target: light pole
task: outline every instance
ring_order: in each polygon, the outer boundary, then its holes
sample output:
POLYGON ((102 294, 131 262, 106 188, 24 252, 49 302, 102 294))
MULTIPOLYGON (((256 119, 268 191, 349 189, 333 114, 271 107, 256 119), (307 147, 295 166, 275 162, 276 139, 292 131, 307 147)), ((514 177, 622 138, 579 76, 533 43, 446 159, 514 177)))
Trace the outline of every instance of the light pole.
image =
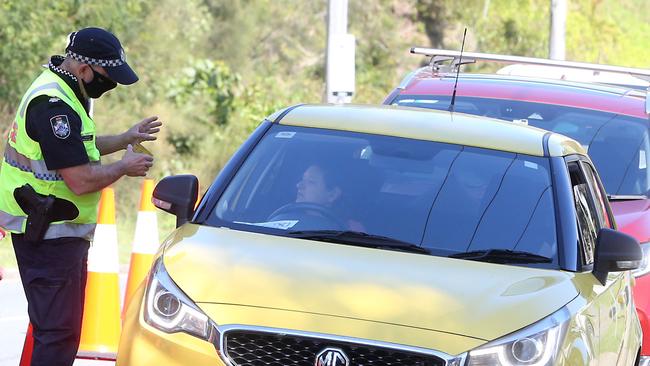
POLYGON ((347 34, 348 0, 329 0, 328 5, 328 23, 326 57, 326 91, 325 102, 332 103, 350 103, 355 90, 355 36, 347 34))
POLYGON ((549 58, 557 60, 565 60, 565 37, 566 29, 567 7, 567 0, 551 0, 551 17, 549 49, 549 58))

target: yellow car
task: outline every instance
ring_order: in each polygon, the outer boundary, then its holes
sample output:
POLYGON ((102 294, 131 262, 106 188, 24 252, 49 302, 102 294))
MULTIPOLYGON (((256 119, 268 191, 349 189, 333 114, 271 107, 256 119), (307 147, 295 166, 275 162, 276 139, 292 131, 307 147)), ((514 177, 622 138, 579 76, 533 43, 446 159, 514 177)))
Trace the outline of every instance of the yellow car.
POLYGON ((282 110, 265 119, 224 168, 194 211, 198 182, 190 175, 166 177, 156 187, 153 200, 156 206, 176 215, 179 226, 163 243, 147 280, 134 296, 126 312, 117 365, 345 366, 378 365, 435 366, 521 365, 636 365, 642 334, 631 294, 631 271, 639 266, 642 254, 638 241, 618 231, 600 180, 582 146, 568 137, 528 126, 455 113, 398 107, 301 105, 282 110))

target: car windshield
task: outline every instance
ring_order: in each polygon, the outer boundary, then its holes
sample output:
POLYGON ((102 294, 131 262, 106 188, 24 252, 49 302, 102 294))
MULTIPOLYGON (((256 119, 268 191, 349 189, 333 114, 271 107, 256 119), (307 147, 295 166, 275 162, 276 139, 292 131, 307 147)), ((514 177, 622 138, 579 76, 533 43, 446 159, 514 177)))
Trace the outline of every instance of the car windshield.
MULTIPOLYGON (((605 112, 546 104, 497 99, 466 97, 457 97, 455 104, 455 111, 468 114, 479 115, 510 121, 520 122, 571 137, 581 143, 588 152, 597 169, 608 195, 643 195, 647 197, 650 193, 650 172, 648 168, 648 158, 650 154, 649 125, 648 120, 605 112)), ((447 110, 450 102, 450 96, 399 95, 393 104, 403 106, 421 107, 433 109, 447 110)))
POLYGON ((522 252, 537 263, 529 265, 546 267, 557 264, 557 249, 555 217, 548 158, 442 143, 404 138, 311 128, 274 125, 257 145, 236 173, 219 199, 206 224, 271 234, 310 238, 325 237, 330 241, 367 246, 374 241, 381 242, 383 246, 396 245, 404 249, 425 248, 422 252, 441 256, 495 249, 522 252), (550 259, 540 261, 539 255, 550 259))

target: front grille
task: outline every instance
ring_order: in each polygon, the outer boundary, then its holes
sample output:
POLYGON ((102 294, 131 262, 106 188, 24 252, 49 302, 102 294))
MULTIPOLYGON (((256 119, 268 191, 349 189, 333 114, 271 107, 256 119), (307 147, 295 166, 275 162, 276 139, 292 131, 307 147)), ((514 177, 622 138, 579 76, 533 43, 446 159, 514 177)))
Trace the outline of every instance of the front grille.
POLYGON ((349 366, 444 366, 446 361, 435 356, 422 354, 384 347, 300 336, 261 332, 232 330, 225 333, 225 354, 233 365, 240 366, 314 366, 318 354, 326 348, 339 348, 349 357, 349 366))

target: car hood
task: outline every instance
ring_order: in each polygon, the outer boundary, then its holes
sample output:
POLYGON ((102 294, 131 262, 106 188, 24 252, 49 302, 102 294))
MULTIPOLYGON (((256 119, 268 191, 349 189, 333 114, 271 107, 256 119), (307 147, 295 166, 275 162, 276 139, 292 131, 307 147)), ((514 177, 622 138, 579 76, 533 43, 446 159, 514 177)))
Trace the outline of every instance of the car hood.
POLYGON ((618 226, 618 229, 634 237, 642 243, 650 241, 650 200, 646 199, 641 200, 615 201, 610 202, 615 219, 618 226))
POLYGON ((171 277, 184 292, 197 303, 240 305, 270 309, 277 309, 391 324, 491 340, 526 326, 551 314, 575 298, 579 293, 572 281, 573 275, 565 272, 496 264, 320 242, 188 224, 175 232, 165 245, 164 264, 171 277))

